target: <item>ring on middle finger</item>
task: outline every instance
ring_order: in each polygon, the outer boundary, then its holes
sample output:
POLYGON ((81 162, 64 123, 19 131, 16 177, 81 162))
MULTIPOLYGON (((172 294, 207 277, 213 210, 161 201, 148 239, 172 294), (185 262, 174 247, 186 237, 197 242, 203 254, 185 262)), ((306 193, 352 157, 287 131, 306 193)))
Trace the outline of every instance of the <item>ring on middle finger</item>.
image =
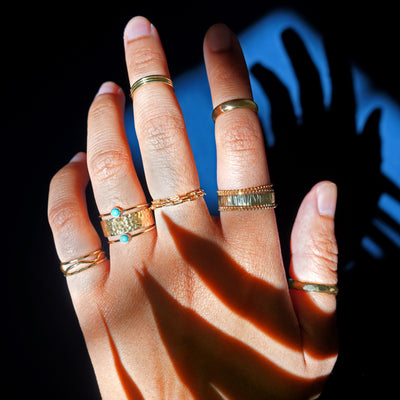
POLYGON ((152 210, 147 203, 124 209, 120 207, 115 207, 108 213, 100 215, 101 221, 101 226, 105 237, 110 238, 109 243, 113 243, 120 242, 125 243, 129 242, 131 238, 145 232, 149 231, 154 225, 154 219, 152 210), (118 236, 120 238, 114 238, 118 236))

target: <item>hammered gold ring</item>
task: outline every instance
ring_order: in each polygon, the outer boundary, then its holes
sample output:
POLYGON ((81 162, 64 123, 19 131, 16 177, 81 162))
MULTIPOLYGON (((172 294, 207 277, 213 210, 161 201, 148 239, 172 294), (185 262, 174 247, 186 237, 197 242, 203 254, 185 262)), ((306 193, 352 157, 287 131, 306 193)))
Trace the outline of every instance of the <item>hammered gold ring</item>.
POLYGON ((124 209, 117 207, 113 208, 110 213, 100 215, 101 221, 101 226, 105 237, 111 238, 108 243, 113 243, 120 242, 125 243, 129 242, 131 238, 140 234, 148 231, 154 227, 154 219, 152 211, 147 203, 124 209), (114 237, 119 236, 119 239, 114 237))
POLYGON ((273 185, 269 184, 267 185, 263 185, 241 189, 229 190, 217 190, 218 204, 218 210, 221 211, 250 210, 269 209, 276 208, 275 195, 273 185))
POLYGON ((98 249, 80 257, 61 263, 60 267, 62 272, 63 272, 64 276, 68 276, 77 274, 95 266, 103 262, 106 258, 105 253, 100 249, 98 249))
POLYGON ((305 291, 310 292, 321 293, 326 294, 337 295, 339 291, 338 287, 337 285, 323 284, 311 282, 307 282, 295 280, 290 278, 288 281, 289 288, 292 289, 305 291))
POLYGON ((173 84, 170 78, 167 77, 163 75, 150 75, 141 78, 137 80, 137 81, 133 83, 130 89, 130 94, 132 98, 136 90, 137 90, 142 86, 148 83, 159 82, 166 84, 172 87, 173 89, 173 84))
POLYGON ((229 100, 222 103, 215 107, 212 113, 212 118, 214 122, 216 121, 217 117, 226 112, 239 108, 246 108, 251 110, 257 113, 258 111, 258 107, 256 103, 252 100, 248 99, 232 99, 234 100, 229 100))

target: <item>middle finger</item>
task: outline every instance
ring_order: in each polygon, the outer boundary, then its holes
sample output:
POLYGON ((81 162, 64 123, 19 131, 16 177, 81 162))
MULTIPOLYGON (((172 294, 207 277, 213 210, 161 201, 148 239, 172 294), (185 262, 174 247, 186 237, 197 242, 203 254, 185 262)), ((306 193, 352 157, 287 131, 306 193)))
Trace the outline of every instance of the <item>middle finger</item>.
MULTIPOLYGON (((187 135, 183 118, 177 99, 172 88, 161 82, 154 82, 143 85, 136 90, 133 96, 133 101, 135 128, 140 146, 147 184, 153 199, 162 199, 177 195, 182 195, 200 187, 197 171, 187 135)), ((124 37, 127 68, 131 85, 139 79, 151 75, 163 75, 169 78, 169 73, 166 58, 157 32, 153 25, 144 17, 135 17, 126 25, 124 37)), ((206 209, 203 200, 198 200, 195 204, 202 204, 202 209, 206 209)), ((177 207, 169 207, 164 210, 168 212, 177 207)), ((178 207, 181 209, 187 205, 178 207)))

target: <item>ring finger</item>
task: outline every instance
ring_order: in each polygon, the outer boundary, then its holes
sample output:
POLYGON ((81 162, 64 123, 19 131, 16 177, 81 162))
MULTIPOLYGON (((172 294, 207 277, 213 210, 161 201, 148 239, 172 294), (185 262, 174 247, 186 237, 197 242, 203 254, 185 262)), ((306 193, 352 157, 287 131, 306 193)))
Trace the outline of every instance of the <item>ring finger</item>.
MULTIPOLYGON (((218 186, 220 190, 230 190, 247 188, 270 184, 269 174, 262 131, 257 114, 252 110, 245 108, 241 108, 220 114, 215 121, 215 131, 217 151, 217 174, 218 186)), ((236 99, 252 99, 252 94, 247 67, 242 52, 239 42, 233 33, 224 24, 217 24, 210 28, 206 35, 204 45, 204 54, 208 78, 214 107, 226 101, 236 99)), ((237 210, 233 211, 221 211, 221 221, 225 237, 236 246, 241 254, 251 253, 250 247, 268 249, 269 254, 273 253, 280 254, 278 237, 273 210, 258 210, 246 211, 237 210), (249 244, 249 234, 252 239, 249 244)), ((278 270, 281 278, 281 266, 271 266, 270 270, 278 270)), ((263 253, 264 263, 267 257, 263 253)))

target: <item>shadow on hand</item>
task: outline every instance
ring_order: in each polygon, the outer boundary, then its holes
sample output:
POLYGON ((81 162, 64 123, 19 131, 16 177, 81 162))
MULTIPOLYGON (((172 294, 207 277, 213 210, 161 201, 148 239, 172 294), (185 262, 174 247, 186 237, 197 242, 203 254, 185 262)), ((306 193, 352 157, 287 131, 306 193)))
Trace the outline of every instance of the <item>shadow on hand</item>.
POLYGON ((388 341, 382 328, 387 322, 382 312, 392 302, 385 296, 366 296, 366 288, 372 288, 371 277, 377 277, 377 270, 392 275, 397 268, 399 248, 387 232, 391 230, 395 235, 400 236, 400 227, 395 218, 378 206, 380 195, 387 194, 394 202, 400 203, 400 189, 381 172, 381 139, 380 132, 381 110, 377 108, 370 113, 361 132, 356 131, 356 105, 350 64, 336 44, 330 40, 325 40, 325 49, 329 64, 332 89, 331 105, 324 107, 322 87, 318 71, 300 37, 291 28, 282 33, 282 39, 299 84, 302 118, 296 117, 288 89, 272 71, 257 63, 250 69, 270 100, 272 129, 275 137, 275 146, 267 146, 271 177, 276 187, 278 207, 276 211, 285 265, 289 265, 291 229, 301 200, 313 184, 320 180, 330 179, 338 185, 338 201, 336 217, 336 233, 339 250, 339 272, 347 272, 339 275, 339 319, 340 355, 327 394, 328 398, 357 398, 370 395, 376 386, 381 391, 381 366, 388 362, 385 355, 392 352, 391 346, 384 352, 382 348, 372 356, 370 351, 366 351, 374 342, 379 346, 388 341), (377 258, 361 244, 364 237, 370 238, 381 251, 377 258))
MULTIPOLYGON (((304 398, 319 391, 326 377, 322 376, 314 379, 293 374, 273 362, 246 343, 224 332, 191 309, 183 305, 168 293, 147 270, 137 274, 152 307, 152 311, 161 337, 179 377, 190 390, 196 399, 222 399, 220 392, 230 400, 239 399, 292 398, 295 393, 298 398, 304 398)), ((283 345, 302 353, 302 345, 299 333, 286 323, 293 319, 288 315, 290 310, 287 304, 287 292, 275 288, 263 281, 250 275, 214 242, 199 237, 177 225, 164 215, 171 234, 182 257, 219 299, 226 306, 236 314, 250 322, 264 334, 283 345)), ((318 343, 315 348, 306 350, 316 357, 322 359, 331 356, 335 351, 335 343, 329 346, 329 340, 323 337, 325 345, 318 343)), ((321 318, 330 319, 331 315, 325 314, 314 306, 313 314, 321 318)))

